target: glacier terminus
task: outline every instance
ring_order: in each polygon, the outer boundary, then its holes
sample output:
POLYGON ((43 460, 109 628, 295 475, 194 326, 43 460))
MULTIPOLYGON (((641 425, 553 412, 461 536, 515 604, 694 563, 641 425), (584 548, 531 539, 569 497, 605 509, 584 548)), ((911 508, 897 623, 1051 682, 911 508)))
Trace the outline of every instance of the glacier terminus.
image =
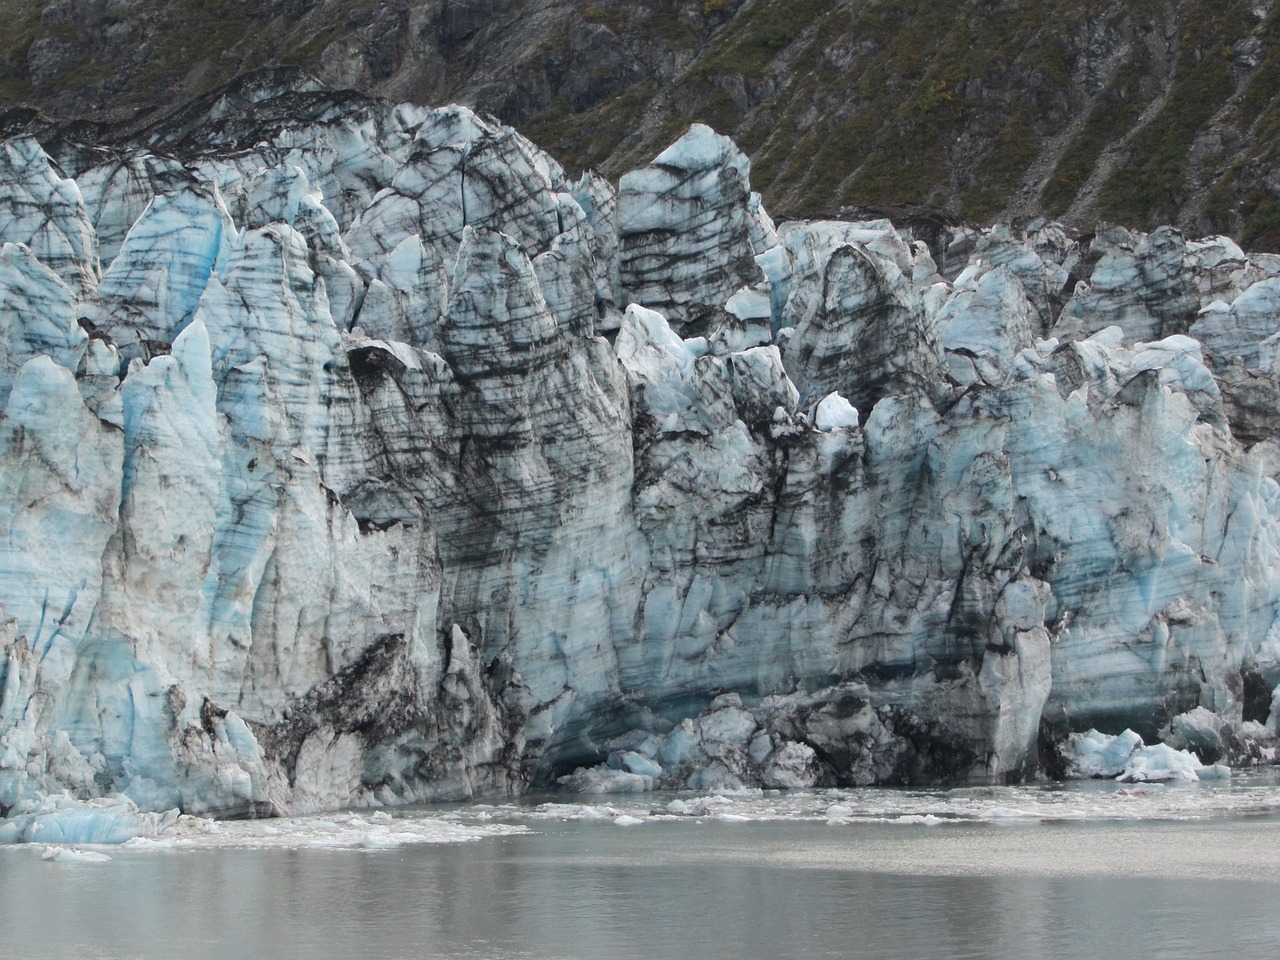
POLYGON ((575 179, 519 133, 463 108, 399 105, 301 83, 228 87, 124 142, 84 129, 37 124, 0 142, 0 808, 0 840, 29 838, 43 816, 82 840, 167 812, 248 817, 516 793, 552 785, 585 792, 1018 781, 1032 776, 1207 777, 1275 759, 1280 679, 1280 256, 1247 254, 1230 239, 1104 226, 1080 238, 1045 220, 986 229, 929 219, 774 222, 751 187, 749 159, 728 139, 699 124, 616 186, 590 171, 575 179))

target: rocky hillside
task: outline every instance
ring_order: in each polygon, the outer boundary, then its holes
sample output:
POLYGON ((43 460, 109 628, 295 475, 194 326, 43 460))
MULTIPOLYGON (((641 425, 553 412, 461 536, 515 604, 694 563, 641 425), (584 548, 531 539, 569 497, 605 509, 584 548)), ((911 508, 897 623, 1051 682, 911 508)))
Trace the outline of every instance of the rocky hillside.
POLYGON ((427 104, 461 101, 517 126, 572 168, 593 166, 612 176, 647 160, 695 120, 733 136, 753 159, 752 179, 774 211, 794 215, 893 205, 924 205, 978 221, 1044 214, 1085 229, 1101 218, 1141 228, 1171 222, 1194 234, 1229 231, 1252 249, 1280 250, 1280 184, 1273 171, 1280 140, 1280 60, 1273 42, 1280 13, 1269 0, 957 0, 431 0, 424 2, 357 0, 0 0, 0 15, 10 26, 0 50, 0 103, 33 105, 56 116, 86 115, 133 122, 262 67, 299 66, 329 84, 427 104))

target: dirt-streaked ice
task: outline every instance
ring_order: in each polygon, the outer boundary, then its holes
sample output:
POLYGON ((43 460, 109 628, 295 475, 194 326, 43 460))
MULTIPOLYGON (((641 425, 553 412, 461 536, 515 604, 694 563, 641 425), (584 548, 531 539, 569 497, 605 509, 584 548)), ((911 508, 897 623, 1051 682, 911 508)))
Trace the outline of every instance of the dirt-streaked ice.
POLYGON ((713 792, 911 782, 1004 783, 1046 770, 1150 779, 1274 759, 1280 680, 1279 316, 1274 264, 1225 240, 1103 227, 1082 243, 1047 222, 993 230, 875 221, 773 222, 750 187, 747 158, 727 139, 700 125, 616 189, 594 173, 575 180, 522 136, 457 106, 436 110, 311 93, 281 106, 265 99, 110 152, 7 140, 0 153, 0 808, 11 827, 49 798, 124 795, 144 811, 263 816, 518 792, 557 783, 588 792, 682 787, 713 792), (1080 752, 1088 730, 1144 742, 1104 769, 1080 752))

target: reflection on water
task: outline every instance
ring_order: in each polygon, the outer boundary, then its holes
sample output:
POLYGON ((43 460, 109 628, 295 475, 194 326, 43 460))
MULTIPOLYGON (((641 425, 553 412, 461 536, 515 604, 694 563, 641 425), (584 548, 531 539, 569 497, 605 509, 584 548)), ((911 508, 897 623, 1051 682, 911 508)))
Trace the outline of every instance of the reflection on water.
MULTIPOLYGON (((44 863, 37 848, 0 848, 0 955, 27 958, 350 958, 664 958, 1031 958, 1272 957, 1280 938, 1280 817, 1263 806, 1255 815, 1173 820, 920 824, 781 818, 728 822, 711 817, 664 817, 623 828, 607 819, 557 819, 543 811, 464 808, 453 815, 527 822, 533 832, 452 845, 403 846, 391 849, 112 849, 109 864, 44 863)), ((632 799, 628 809, 641 814, 644 800, 632 799)))

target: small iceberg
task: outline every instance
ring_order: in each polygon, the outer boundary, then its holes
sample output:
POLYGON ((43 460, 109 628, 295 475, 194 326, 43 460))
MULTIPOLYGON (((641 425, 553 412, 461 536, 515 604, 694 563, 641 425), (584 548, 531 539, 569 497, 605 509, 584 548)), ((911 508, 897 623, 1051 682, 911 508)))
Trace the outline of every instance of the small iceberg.
POLYGON ((1109 778, 1124 782, 1148 783, 1174 780, 1195 781, 1213 779, 1230 779, 1230 768, 1222 764, 1205 765, 1189 750, 1177 750, 1166 744, 1147 746, 1135 731, 1128 729, 1113 737, 1095 730, 1071 734, 1061 752, 1066 763, 1066 775, 1070 779, 1109 778))
POLYGON ((79 863, 90 863, 109 862, 112 858, 104 853, 71 849, 58 846, 47 848, 42 854, 41 859, 45 861, 79 863))

